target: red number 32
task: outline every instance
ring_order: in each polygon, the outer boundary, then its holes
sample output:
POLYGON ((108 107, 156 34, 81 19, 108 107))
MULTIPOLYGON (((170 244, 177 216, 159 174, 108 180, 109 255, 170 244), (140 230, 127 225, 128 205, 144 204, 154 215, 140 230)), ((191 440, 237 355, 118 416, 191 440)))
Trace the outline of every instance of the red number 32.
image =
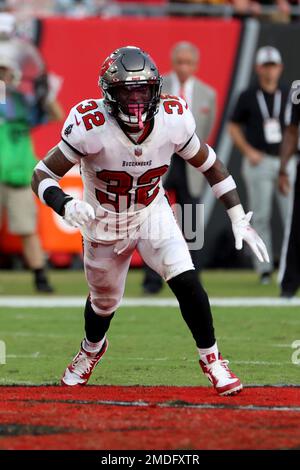
POLYGON ((106 184, 106 193, 96 188, 96 196, 98 200, 103 207, 107 206, 113 206, 115 211, 119 212, 129 208, 132 203, 139 205, 140 208, 148 206, 155 198, 159 191, 159 181, 162 175, 167 171, 168 167, 166 164, 161 167, 150 169, 139 177, 136 184, 137 188, 133 194, 131 192, 133 185, 133 177, 125 171, 115 171, 103 170, 97 173, 97 177, 106 184), (120 199, 121 196, 125 199, 120 199), (126 207, 123 206, 125 202, 126 207))
POLYGON ((84 115, 82 118, 84 124, 87 131, 91 130, 94 127, 98 127, 103 125, 105 121, 104 115, 99 111, 91 112, 91 111, 96 109, 98 106, 96 102, 96 101, 91 100, 85 104, 81 104, 76 108, 79 113, 84 115))

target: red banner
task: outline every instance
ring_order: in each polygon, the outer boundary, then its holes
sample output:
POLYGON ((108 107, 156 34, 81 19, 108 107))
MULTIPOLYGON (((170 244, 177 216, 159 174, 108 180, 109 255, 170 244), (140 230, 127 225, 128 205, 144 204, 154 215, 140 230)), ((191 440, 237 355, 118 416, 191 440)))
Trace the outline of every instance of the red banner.
MULTIPOLYGON (((241 24, 236 20, 202 19, 160 18, 143 19, 139 18, 91 19, 82 20, 59 18, 43 19, 41 50, 49 71, 63 77, 63 86, 58 98, 66 112, 76 103, 87 98, 97 98, 100 93, 97 83, 101 63, 115 48, 126 45, 135 45, 143 48, 151 54, 163 75, 170 70, 170 51, 176 42, 184 40, 194 43, 200 49, 200 66, 197 74, 199 78, 213 87, 217 93, 217 121, 212 137, 214 137, 222 114, 230 83, 240 36, 241 24)), ((71 234, 62 227, 57 218, 51 215, 46 207, 41 213, 40 229, 43 245, 48 251, 81 251, 81 241, 78 233, 71 234)), ((37 128, 33 134, 36 152, 41 157, 60 140, 60 132, 61 124, 51 124, 37 128)), ((64 180, 64 186, 71 187, 76 191, 81 191, 80 177, 66 176, 64 180)), ((9 247, 9 241, 5 239, 5 247, 9 247)))

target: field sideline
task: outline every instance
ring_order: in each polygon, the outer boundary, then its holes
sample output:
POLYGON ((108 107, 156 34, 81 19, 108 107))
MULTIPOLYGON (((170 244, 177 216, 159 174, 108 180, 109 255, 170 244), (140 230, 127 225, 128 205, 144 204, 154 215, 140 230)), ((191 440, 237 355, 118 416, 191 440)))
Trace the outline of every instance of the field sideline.
POLYGON ((133 271, 129 273, 125 296, 130 302, 121 307, 115 317, 108 335, 110 344, 108 351, 89 383, 93 386, 78 390, 67 390, 56 386, 65 367, 79 347, 83 329, 82 307, 61 307, 64 298, 83 302, 87 290, 82 272, 60 272, 51 273, 57 296, 39 296, 40 307, 18 306, 18 302, 35 302, 29 273, 1 272, 1 301, 10 298, 10 306, 0 306, 0 340, 6 344, 6 364, 0 365, 0 390, 2 397, 0 428, 0 449, 70 449, 130 448, 159 449, 296 448, 300 446, 299 425, 299 366, 292 362, 293 342, 300 339, 299 306, 291 304, 272 306, 278 299, 278 288, 275 282, 268 286, 260 286, 253 272, 216 271, 203 274, 203 281, 211 297, 219 346, 224 356, 247 387, 240 396, 223 399, 217 397, 200 370, 193 341, 167 286, 158 297, 147 298, 141 295, 141 272, 133 271), (238 298, 258 302, 258 306, 229 305, 238 298), (57 299, 57 305, 51 308, 46 304, 57 299), (222 419, 221 431, 217 428, 222 419), (237 428, 241 431, 236 439, 237 428))
MULTIPOLYGON (((269 285, 265 286, 261 286, 258 282, 256 274, 252 271, 244 270, 207 270, 202 275, 202 281, 210 296, 213 297, 273 297, 277 298, 279 294, 279 288, 276 282, 276 272, 273 276, 273 282, 269 285)), ((68 296, 87 295, 87 287, 83 272, 79 271, 59 270, 50 272, 50 277, 56 290, 55 295, 68 296)), ((35 295, 32 285, 31 276, 29 272, 17 271, 0 271, 0 295, 11 295, 15 296, 28 295, 35 295)), ((125 292, 125 297, 140 297, 142 294, 141 284, 142 278, 142 272, 139 270, 131 270, 128 275, 125 292)), ((155 297, 174 297, 166 284, 162 291, 155 297)))
POLYGON ((1 387, 3 410, 0 431, 0 449, 47 449, 116 450, 143 449, 161 450, 242 449, 298 449, 300 444, 299 427, 300 405, 298 388, 246 388, 242 394, 236 397, 226 398, 217 397, 213 392, 205 387, 90 387, 63 390, 58 387, 1 387))

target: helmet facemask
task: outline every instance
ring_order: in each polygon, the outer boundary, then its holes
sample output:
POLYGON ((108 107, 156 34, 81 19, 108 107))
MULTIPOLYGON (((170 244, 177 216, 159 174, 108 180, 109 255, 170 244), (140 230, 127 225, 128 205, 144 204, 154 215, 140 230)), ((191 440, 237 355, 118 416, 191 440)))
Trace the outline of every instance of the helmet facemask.
POLYGON ((119 84, 111 86, 109 88, 106 92, 106 97, 108 99, 113 110, 113 115, 124 123, 130 126, 137 126, 142 130, 146 121, 151 120, 157 111, 160 94, 160 83, 150 83, 146 81, 144 82, 132 82, 119 84))

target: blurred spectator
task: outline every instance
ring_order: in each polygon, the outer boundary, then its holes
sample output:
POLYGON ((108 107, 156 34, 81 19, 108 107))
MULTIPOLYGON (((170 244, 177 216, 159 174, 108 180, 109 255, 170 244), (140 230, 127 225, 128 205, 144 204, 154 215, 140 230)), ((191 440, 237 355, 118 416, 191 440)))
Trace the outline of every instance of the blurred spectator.
POLYGON ((60 89, 62 82, 60 78, 53 74, 47 75, 43 60, 37 48, 30 42, 16 36, 16 24, 15 17, 9 13, 0 13, 0 57, 5 57, 17 66, 21 73, 18 89, 21 93, 25 94, 35 105, 34 109, 37 114, 36 120, 40 121, 40 116, 44 115, 43 108, 46 100, 48 100, 48 111, 51 115, 52 120, 63 120, 63 112, 55 99, 60 89))
POLYGON ((19 86, 19 90, 23 93, 33 95, 35 94, 36 81, 41 75, 45 74, 45 66, 38 50, 33 44, 16 36, 16 24, 15 17, 9 13, 0 13, 0 56, 4 56, 8 58, 17 65, 21 72, 22 76, 19 86))
POLYGON ((230 3, 229 1, 225 0, 169 0, 169 3, 177 3, 177 4, 181 3, 200 4, 213 4, 217 5, 222 4, 226 4, 230 3))
POLYGON ((120 13, 120 10, 115 1, 103 0, 54 0, 55 6, 55 12, 61 14, 65 14, 69 16, 80 18, 87 16, 96 15, 101 15, 114 16, 120 13))
POLYGON ((232 4, 234 5, 236 13, 243 16, 248 15, 263 17, 271 20, 275 22, 288 22, 290 19, 290 2, 287 0, 263 0, 259 1, 245 0, 232 0, 232 4), (271 13, 265 13, 263 16, 263 7, 273 7, 277 9, 271 13))
POLYGON ((226 7, 229 3, 228 1, 224 0, 169 0, 169 4, 173 4, 172 12, 171 14, 175 16, 179 15, 182 16, 201 16, 201 17, 209 15, 210 16, 216 15, 217 16, 222 16, 222 14, 225 14, 225 9, 222 7, 226 7), (199 5, 200 9, 193 8, 192 10, 183 8, 184 4, 189 4, 191 7, 199 5))
MULTIPOLYGON (((95 0, 54 0, 55 6, 55 11, 58 13, 67 14, 68 16, 79 17, 79 18, 93 14, 95 14, 95 0)), ((100 3, 106 3, 105 0, 100 3)))
MULTIPOLYGON (((224 7, 232 6, 236 16, 244 18, 251 16, 255 16, 261 19, 265 19, 277 22, 286 22, 290 21, 291 13, 291 6, 299 5, 299 0, 262 0, 258 1, 254 0, 169 0, 169 3, 177 4, 182 3, 186 3, 194 5, 213 6, 218 7, 224 5, 224 7)), ((222 13, 227 16, 229 10, 225 8, 224 10, 210 10, 210 14, 220 15, 222 13)), ((207 12, 203 8, 199 14, 203 15, 207 12)), ((182 11, 182 15, 190 14, 192 13, 182 11)))
MULTIPOLYGON (((214 89, 200 80, 195 75, 199 66, 199 51, 197 47, 191 43, 187 42, 178 42, 171 51, 172 72, 164 77, 162 92, 168 94, 178 96, 182 98, 186 101, 192 112, 196 122, 196 132, 201 141, 207 141, 215 121, 216 111, 216 94, 214 89)), ((204 178, 199 172, 195 172, 193 167, 185 162, 186 161, 174 154, 171 165, 164 183, 165 190, 173 190, 176 194, 176 202, 182 207, 182 214, 184 214, 183 208, 185 204, 189 204, 192 208, 192 219, 187 226, 192 227, 196 230, 202 230, 204 227, 197 227, 196 222, 196 216, 197 206, 200 202, 201 194, 203 187, 204 178)), ((145 291, 152 292, 160 288, 162 281, 154 272, 146 268, 146 276, 143 284, 145 291)), ((193 250, 191 254, 196 270, 200 271, 200 250, 193 250)))
MULTIPOLYGON (((261 235, 267 247, 270 257, 270 263, 261 263, 254 260, 255 266, 262 284, 269 284, 273 268, 272 241, 271 226, 273 199, 275 193, 283 222, 285 222, 288 209, 289 198, 281 194, 277 187, 277 177, 280 165, 279 152, 284 124, 284 114, 288 96, 288 88, 280 83, 280 78, 283 68, 282 59, 278 50, 269 46, 259 48, 256 58, 256 72, 258 80, 258 84, 248 89, 241 94, 234 109, 229 126, 229 131, 235 144, 244 156, 242 171, 245 180, 248 196, 248 202, 250 209, 254 211, 253 226, 261 235)), ((288 169, 291 176, 294 166, 292 161, 288 169)))
MULTIPOLYGON (((5 83, 5 98, 0 105, 0 139, 1 143, 0 152, 0 212, 6 207, 8 219, 8 225, 10 232, 19 235, 22 240, 24 257, 28 266, 33 271, 35 288, 41 292, 53 292, 52 288, 48 281, 44 267, 45 263, 44 258, 36 230, 37 220, 35 203, 30 186, 32 173, 36 161, 33 151, 30 135, 31 126, 37 124, 35 108, 28 96, 22 93, 17 88, 22 75, 18 66, 9 57, 1 56, 0 61, 0 80, 5 83)), ((53 108, 58 104, 44 102, 44 115, 51 110, 53 117, 53 108)))

